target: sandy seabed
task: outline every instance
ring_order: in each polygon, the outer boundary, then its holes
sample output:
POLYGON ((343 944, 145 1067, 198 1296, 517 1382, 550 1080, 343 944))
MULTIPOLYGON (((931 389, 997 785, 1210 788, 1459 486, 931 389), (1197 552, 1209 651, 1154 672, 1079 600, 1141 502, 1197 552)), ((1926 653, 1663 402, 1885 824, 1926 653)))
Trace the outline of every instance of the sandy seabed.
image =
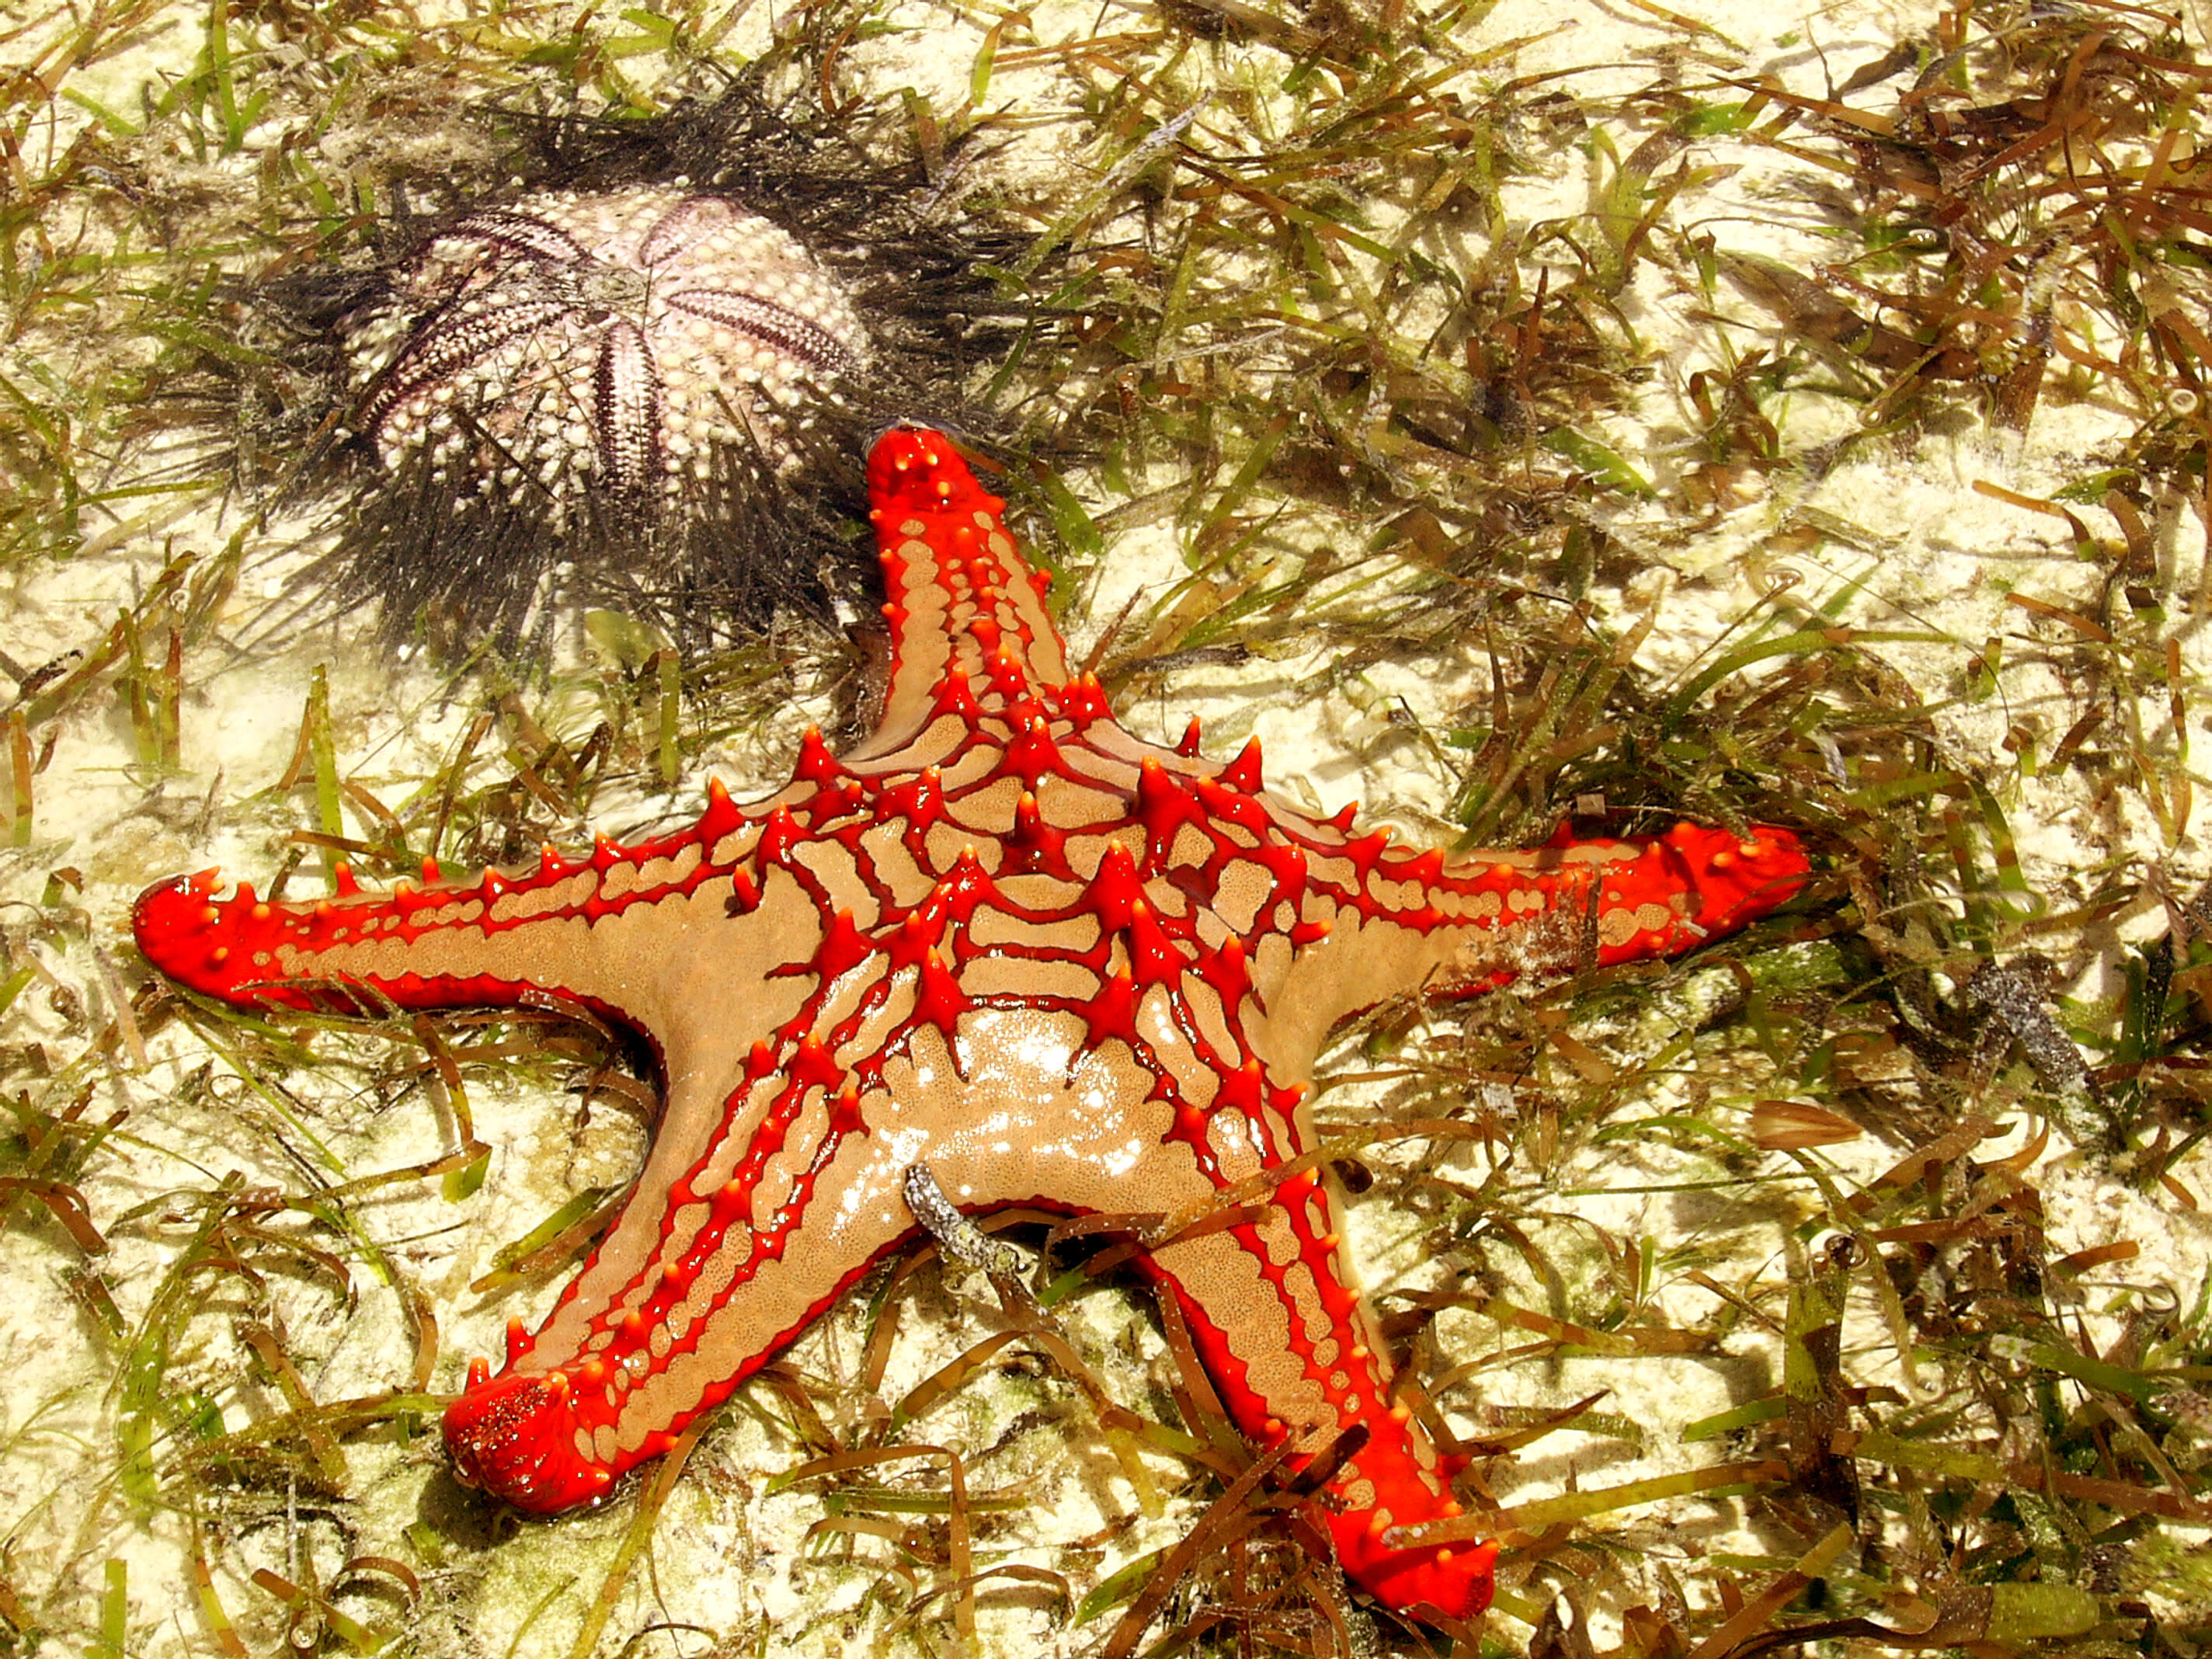
MULTIPOLYGON (((477 714, 431 672, 340 629, 209 655, 181 702, 174 768, 150 775, 125 698, 86 702, 40 732, 34 835, 0 855, 0 930, 18 986, 0 1053, 23 1066, 33 1048, 78 1066, 82 1117, 118 1124, 77 1184, 109 1248, 94 1262, 21 1193, 1 1240, 0 1576, 58 1647, 149 1658, 222 1650, 218 1605, 252 1653, 276 1650, 286 1622, 342 1652, 343 1631, 252 1578, 319 1584, 364 1557, 404 1563, 416 1592, 363 1594, 368 1566, 337 1603, 370 1626, 404 1623, 396 1650, 457 1658, 568 1651, 630 1524, 630 1504, 560 1524, 511 1527, 469 1507, 429 1435, 333 1444, 349 1498, 336 1504, 296 1486, 181 1504, 177 1486, 135 1474, 118 1426, 132 1409, 124 1354, 160 1349, 168 1379, 234 1431, 286 1408, 294 1382, 317 1401, 363 1398, 409 1382, 415 1325, 395 1279, 424 1296, 440 1331, 435 1389, 550 1304, 558 1279, 485 1296, 469 1290, 493 1253, 582 1188, 623 1181, 642 1142, 629 1118, 520 1081, 471 1085, 475 1131, 493 1150, 483 1188, 457 1201, 421 1180, 355 1208, 343 1279, 305 1254, 279 1274, 252 1271, 173 1326, 172 1268, 216 1182, 282 1191, 439 1157, 454 1129, 426 1094, 377 1079, 379 1039, 327 1038, 359 1064, 267 1078, 175 1021, 142 1040, 125 1009, 149 976, 128 941, 130 902, 152 879, 209 866, 262 877, 307 811, 287 792, 312 673, 320 666, 343 775, 386 801, 431 778, 477 714), (297 1378, 241 1362, 258 1334, 275 1330, 297 1378), (82 1285, 93 1265, 115 1305, 112 1328, 82 1285)), ((1688 535, 1664 499, 1607 516, 1638 574, 1593 594, 1609 625, 1653 616, 1637 671, 1664 681, 1705 660, 1787 580, 1805 607, 1886 637, 1877 654, 1930 701, 1987 642, 2037 625, 2012 596, 2086 607, 2102 578, 2057 517, 2023 509, 2091 471, 2133 423, 2099 401, 2047 399, 2024 434, 1971 422, 1751 486, 1688 535), (1778 526, 1837 527, 1809 551, 1777 553, 1778 526)), ((640 1652, 955 1650, 940 1597, 902 1633, 871 1595, 896 1552, 882 1539, 825 1544, 819 1487, 766 1488, 806 1455, 768 1400, 734 1407, 701 1445, 617 1601, 599 1651, 661 1626, 640 1652)), ((1444 752, 1407 736, 1464 700, 1486 671, 1475 641, 1460 655, 1327 674, 1328 652, 1181 666, 1122 711, 1133 730, 1170 743, 1197 714, 1226 752, 1257 734, 1273 785, 1331 809, 1354 797, 1415 838, 1439 840, 1457 784, 1444 752)), ((1670 74, 1828 94, 1844 72, 1933 27, 1935 5, 1698 5, 1694 44, 1650 8, 1544 0, 1442 31, 1437 66, 1472 87, 1557 74, 1592 109, 1670 74)), ((1022 1562, 1065 1573, 1077 1598, 1121 1565, 1175 1543, 1203 1504, 1176 1459, 1109 1444, 1057 1379, 1021 1370, 977 1378, 908 1433, 976 1459, 970 1480, 1022 1504, 989 1523, 978 1563, 1022 1562)), ((1494 1477, 1503 1503, 1718 1463, 1728 1446, 1678 1432, 1775 1386, 1779 1338, 1747 1324, 1718 1352, 1625 1364, 1595 1355, 1483 1369, 1475 1389, 1486 1407, 1559 1407, 1596 1392, 1642 1435, 1556 1435, 1494 1477)), ((1818 1232, 1819 1200, 1803 1180, 1715 1192, 1702 1154, 1589 1144, 1553 1172, 1564 1209, 1607 1234, 1695 1254, 1703 1276, 1756 1270, 1818 1232)), ((1982 1156, 2029 1149, 2020 1174, 2043 1191, 2052 1256, 2132 1241, 2124 1275, 2084 1282, 2074 1316, 2093 1332, 2149 1297, 2201 1306, 2211 1229, 2191 1206, 2138 1188, 2022 1114, 1982 1156)), ((2117 868, 2192 894, 2209 874, 2190 806, 2178 826, 2074 773, 2009 769, 2002 802, 2025 886, 2054 913, 2075 908, 2117 868)), ((221 549, 240 526, 205 507, 87 525, 78 555, 12 571, 0 640, 27 670, 88 648, 182 548, 221 549)), ((1670 212, 1733 252, 1806 266, 1829 251, 1798 161, 1780 149, 1730 151, 1670 212)), ((1079 196, 1103 174, 1078 76, 1002 42, 987 103, 1021 117, 994 166, 1021 191, 1079 196)), ((1602 436, 1652 478, 1675 468, 1705 301, 1647 274, 1620 297, 1655 371, 1602 436)), ((778 781, 807 719, 836 718, 834 673, 800 665, 787 714, 730 743, 672 791, 608 790, 599 810, 619 831, 694 811, 709 770, 743 799, 778 781)), ((893 32, 852 46, 844 67, 950 110, 967 106, 991 16, 908 3, 893 32)), ((2000 769, 2023 720, 2063 732, 2075 714, 2064 674, 2031 658, 2008 663, 2000 696, 1947 700, 1929 721, 1947 760, 2000 769)), ((71 94, 118 112, 191 69, 206 15, 179 8, 173 27, 64 81, 36 145, 60 151, 95 118, 71 94)), ((1111 527, 1067 624, 1079 658, 1129 602, 1153 600, 1186 574, 1174 524, 1111 527)), ((1690 1500, 1607 1522, 1644 1563, 1791 1554, 1737 1503, 1690 1500)), ((985 1286, 932 1282, 912 1297, 877 1400, 895 1400, 998 1326, 985 1286)), ((1168 1362, 1136 1295, 1079 1297, 1064 1317, 1107 1385, 1154 1402, 1168 1362)), ((1350 1214, 1370 1291, 1388 1297, 1437 1281, 1427 1219, 1385 1179, 1350 1214)), ((2179 509, 2152 529, 2184 698, 2205 687, 2204 526, 2179 509)), ((868 1309, 858 1295, 834 1308, 789 1353, 841 1435, 866 1422, 872 1402, 834 1395, 860 1372, 868 1309)), ((977 1653, 1075 1655, 1100 1640, 1041 1589, 1000 1588, 980 1605, 977 1653)), ((2137 902, 2043 947, 2086 1000, 2113 994, 2124 951, 2168 927, 2149 887, 2137 902)), ((1279 86, 1286 59, 1232 33, 1194 45, 1177 80, 1196 111, 1279 86)), ((1505 183, 1506 213, 1528 222, 1589 211, 1595 169, 1588 146, 1564 146, 1548 166, 1505 183)), ((1619 1058, 1656 1052, 1717 984, 1695 977, 1661 1009, 1580 1034, 1619 1058)), ((231 601, 242 623, 305 563, 281 520, 252 533, 247 573, 231 601)), ((1054 6, 1027 13, 1027 38, 1055 46, 1134 25, 1139 8, 1054 6)), ((1808 392, 1782 410, 1784 445, 1808 450, 1849 428, 1858 411, 1808 392)), ((1504 1352, 1516 1334, 1457 1310, 1436 1331, 1453 1364, 1504 1352)), ((1901 1155, 1869 1136, 1819 1154, 1837 1183, 1863 1185, 1901 1155)), ((1649 1306, 1686 1327, 1712 1312, 1688 1273, 1654 1285, 1649 1306)), ((1672 1073, 1645 1078, 1638 1118, 1701 1106, 1672 1073)), ((1864 1296, 1846 1310, 1846 1352, 1883 1349, 1882 1311, 1864 1296)), ((1340 1121, 1403 1085, 1352 1080, 1324 1097, 1340 1121)), ((2139 722, 2150 740, 2178 744, 2160 684, 2139 722)), ((249 170, 275 152, 273 137, 206 167, 249 170)), ((1911 1395, 1920 1379, 1877 1364, 1857 1375, 1911 1395)), ((163 1416, 160 1455, 175 1452, 193 1412, 163 1416)), ((1484 1154, 1452 1152, 1437 1168, 1479 1180, 1484 1154)), ((1491 1634, 1517 1648, 1530 1627, 1500 1611, 1491 1634)), ((1455 1424, 1476 1429, 1464 1389, 1449 1396, 1455 1424)), ((1600 1645, 1618 1641, 1617 1610, 1597 1609, 1600 1645)), ((2172 1173, 2205 1191, 2201 1157, 2172 1173)), ((0 54, 35 62, 33 34, 0 54)), ((161 476, 158 451, 122 466, 161 476)), ((1773 323, 1747 308, 1745 338, 1773 323)))

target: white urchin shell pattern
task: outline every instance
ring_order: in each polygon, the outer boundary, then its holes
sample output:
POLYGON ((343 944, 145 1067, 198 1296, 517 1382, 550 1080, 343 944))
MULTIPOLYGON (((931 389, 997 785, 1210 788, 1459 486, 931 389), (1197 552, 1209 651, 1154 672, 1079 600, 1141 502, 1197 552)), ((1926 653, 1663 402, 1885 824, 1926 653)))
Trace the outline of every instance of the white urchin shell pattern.
POLYGON ((480 493, 536 500, 557 526, 592 493, 639 502, 679 500, 690 480, 708 477, 718 449, 756 447, 775 466, 791 459, 781 433, 805 421, 811 404, 836 401, 867 360, 867 338, 849 300, 799 242, 772 222, 679 185, 604 193, 540 192, 471 213, 431 239, 394 273, 386 295, 341 323, 357 430, 391 471, 418 455, 461 488, 456 509, 480 493))

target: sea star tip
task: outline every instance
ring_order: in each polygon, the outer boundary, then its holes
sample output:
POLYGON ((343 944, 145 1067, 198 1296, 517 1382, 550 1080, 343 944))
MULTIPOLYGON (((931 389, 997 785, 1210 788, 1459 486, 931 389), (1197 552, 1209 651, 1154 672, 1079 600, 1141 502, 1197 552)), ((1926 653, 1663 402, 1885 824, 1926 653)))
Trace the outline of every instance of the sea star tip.
POLYGON ((1694 890, 1699 901, 1694 931, 1678 933, 1680 949, 1703 937, 1738 929, 1794 900, 1810 876, 1810 863, 1801 839, 1790 830, 1760 824, 1743 836, 1726 829, 1680 822, 1666 834, 1662 843, 1680 857, 1681 866, 1674 878, 1694 890))
POLYGON ((869 516, 882 528, 894 532, 907 518, 976 513, 994 516, 1005 507, 1002 500, 986 490, 944 434, 927 428, 895 427, 875 443, 868 460, 868 486, 874 509, 869 516))
POLYGON ((1373 1526, 1366 1516, 1334 1517, 1332 1526, 1340 1563, 1349 1576, 1387 1605, 1419 1614, 1425 1611, 1446 1622, 1462 1623, 1478 1618, 1490 1606, 1494 1589, 1494 1568, 1499 1546, 1494 1541, 1456 1545, 1444 1544, 1395 1547, 1389 1540, 1395 1528, 1373 1526))
POLYGON ((448 1406, 443 1421, 444 1439, 457 1476, 464 1484, 492 1492, 528 1513, 550 1514, 599 1500, 613 1481, 603 1468, 577 1454, 573 1389, 564 1371, 491 1376, 482 1359, 471 1365, 466 1389, 448 1406))

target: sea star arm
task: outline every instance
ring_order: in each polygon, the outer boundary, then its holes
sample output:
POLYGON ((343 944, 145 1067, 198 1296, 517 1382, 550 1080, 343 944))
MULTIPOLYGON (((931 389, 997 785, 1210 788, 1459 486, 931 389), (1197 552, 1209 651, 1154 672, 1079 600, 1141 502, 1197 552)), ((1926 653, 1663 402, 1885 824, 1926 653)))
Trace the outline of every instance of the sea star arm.
POLYGON ((504 1366, 496 1376, 479 1360, 445 1416, 445 1440, 461 1478, 528 1510, 548 1514, 600 1498, 626 1470, 666 1450, 690 1423, 723 1401, 911 1229, 884 1147, 872 1144, 856 1089, 829 1079, 820 1044, 808 1038, 779 1057, 780 1042, 763 1042, 741 1086, 708 1111, 705 1082, 690 1078, 671 1085, 672 1110, 691 1097, 711 1126, 681 1143, 663 1137, 606 1239, 534 1336, 512 1324, 504 1366))
POLYGON ((1659 837, 1556 842, 1544 849, 1475 852, 1448 864, 1440 854, 1386 849, 1382 835, 1324 840, 1334 826, 1304 823, 1291 831, 1308 848, 1302 915, 1310 941, 1287 952, 1280 985, 1256 1021, 1255 1041, 1270 1060, 1312 1054, 1337 1021, 1393 994, 1422 988, 1440 997, 1475 994, 1522 978, 1677 955, 1741 928, 1792 899, 1803 886, 1809 866, 1798 837, 1775 826, 1755 826, 1744 834, 1681 822, 1659 837))
POLYGON ((890 635, 892 671, 875 733, 843 756, 847 764, 866 765, 923 741, 933 727, 994 702, 1004 707, 1048 696, 1066 708, 1070 691, 1103 714, 1106 705, 1094 679, 1069 685, 1064 643, 1043 599, 1048 582, 1022 560, 1002 517, 1003 501, 986 492, 946 441, 936 434, 901 428, 884 434, 869 456, 869 489, 887 596, 883 611, 890 635))
POLYGON ((624 849, 602 836, 587 860, 570 862, 547 847, 538 871, 513 876, 489 871, 468 886, 448 885, 426 860, 423 888, 366 894, 341 865, 334 896, 309 902, 262 897, 247 884, 224 898, 213 870, 161 883, 141 895, 132 920, 139 946, 154 966, 194 988, 238 1004, 375 1014, 388 1009, 573 1001, 635 1025, 660 1042, 700 1017, 691 954, 671 947, 706 917, 724 923, 722 939, 752 939, 764 973, 807 965, 820 939, 819 917, 790 872, 775 868, 762 879, 757 848, 790 819, 787 801, 810 793, 798 786, 752 817, 740 811, 716 783, 703 817, 689 830, 624 849))
POLYGON ((1146 1274, 1180 1304, 1198 1352, 1238 1429, 1262 1448, 1291 1443, 1291 1470, 1300 1470, 1350 1431, 1363 1437, 1330 1480, 1319 1510, 1346 1573, 1389 1606, 1464 1620, 1480 1613, 1490 1601, 1494 1544, 1395 1547, 1390 1529, 1459 1516, 1450 1481, 1462 1462, 1439 1451, 1399 1389, 1389 1348, 1344 1257, 1334 1193, 1326 1177, 1307 1170, 1285 1179, 1262 1205, 1215 1212, 1184 1240, 1165 1245, 1144 1260, 1146 1274), (1224 1215, 1249 1217, 1217 1231, 1209 1227, 1224 1215))

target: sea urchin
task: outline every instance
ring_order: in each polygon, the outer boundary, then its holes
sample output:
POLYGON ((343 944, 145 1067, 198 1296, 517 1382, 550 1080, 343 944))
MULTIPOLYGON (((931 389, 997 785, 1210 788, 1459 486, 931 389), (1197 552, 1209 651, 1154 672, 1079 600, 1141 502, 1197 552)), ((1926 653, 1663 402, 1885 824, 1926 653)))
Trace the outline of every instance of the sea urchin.
POLYGON ((240 479, 268 483, 273 461, 292 501, 329 501, 331 553, 305 581, 287 585, 288 609, 376 605, 388 641, 417 634, 453 653, 488 642, 541 657, 548 632, 592 606, 620 610, 692 645, 750 631, 787 611, 866 615, 872 570, 860 551, 866 501, 858 458, 876 431, 920 418, 986 435, 993 421, 968 401, 974 370, 999 358, 1036 319, 1035 307, 1000 285, 1019 241, 968 213, 947 147, 927 168, 873 106, 810 114, 799 91, 821 81, 768 66, 647 119, 469 112, 455 133, 507 124, 496 158, 392 175, 383 188, 391 215, 347 226, 369 249, 297 248, 240 294, 241 349, 210 367, 237 421, 240 479))
POLYGON ((471 213, 429 238, 401 267, 385 293, 339 323, 357 428, 390 474, 421 468, 458 514, 523 511, 560 534, 596 520, 649 530, 656 515, 679 509, 687 488, 708 484, 729 451, 744 452, 771 472, 786 472, 799 458, 785 434, 825 404, 837 405, 870 353, 865 329, 842 289, 788 233, 725 199, 670 186, 605 193, 540 192, 471 213))

